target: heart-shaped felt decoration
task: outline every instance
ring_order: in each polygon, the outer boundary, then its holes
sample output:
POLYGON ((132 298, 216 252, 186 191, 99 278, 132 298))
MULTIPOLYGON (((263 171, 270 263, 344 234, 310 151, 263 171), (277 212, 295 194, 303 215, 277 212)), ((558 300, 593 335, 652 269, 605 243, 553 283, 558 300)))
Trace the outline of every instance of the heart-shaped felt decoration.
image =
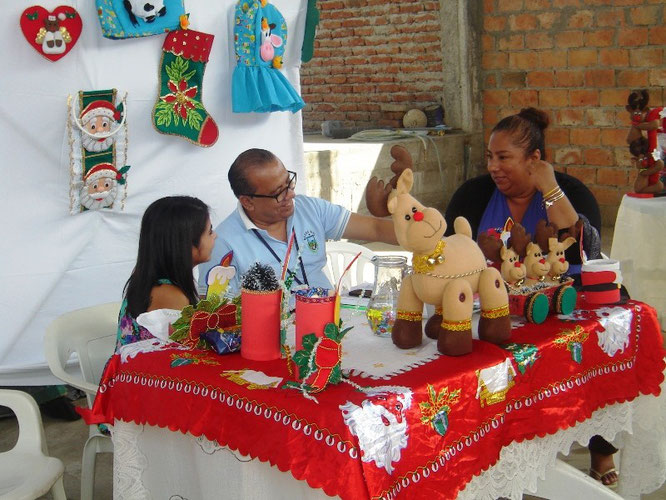
POLYGON ((76 10, 69 6, 59 6, 51 12, 40 6, 33 6, 24 10, 20 18, 20 25, 24 36, 31 46, 46 58, 52 61, 56 61, 63 57, 69 52, 79 39, 82 29, 82 19, 76 10))

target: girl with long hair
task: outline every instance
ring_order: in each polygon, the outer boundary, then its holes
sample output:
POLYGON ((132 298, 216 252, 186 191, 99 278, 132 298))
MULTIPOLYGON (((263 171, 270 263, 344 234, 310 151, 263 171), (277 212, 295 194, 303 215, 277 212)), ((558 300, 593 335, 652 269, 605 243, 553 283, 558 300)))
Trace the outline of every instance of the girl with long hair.
POLYGON ((155 201, 145 211, 141 224, 137 261, 133 271, 124 288, 124 298, 120 312, 116 347, 153 337, 149 331, 137 323, 136 318, 142 313, 160 309, 171 309, 180 310, 189 305, 195 305, 198 300, 197 292, 192 271, 193 267, 210 259, 216 235, 212 228, 207 205, 197 198, 186 196, 170 196, 155 201))

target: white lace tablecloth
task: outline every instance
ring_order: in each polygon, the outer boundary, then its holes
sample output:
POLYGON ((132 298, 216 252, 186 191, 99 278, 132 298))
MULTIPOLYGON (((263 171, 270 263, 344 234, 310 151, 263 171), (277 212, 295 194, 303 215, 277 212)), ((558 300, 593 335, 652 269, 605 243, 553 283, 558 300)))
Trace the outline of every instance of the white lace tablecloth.
POLYGON ((611 258, 619 261, 623 278, 623 282, 632 298, 639 300, 651 305, 657 309, 662 330, 666 330, 666 253, 664 249, 666 245, 666 197, 642 199, 630 197, 625 195, 619 208, 615 225, 611 253, 611 258))

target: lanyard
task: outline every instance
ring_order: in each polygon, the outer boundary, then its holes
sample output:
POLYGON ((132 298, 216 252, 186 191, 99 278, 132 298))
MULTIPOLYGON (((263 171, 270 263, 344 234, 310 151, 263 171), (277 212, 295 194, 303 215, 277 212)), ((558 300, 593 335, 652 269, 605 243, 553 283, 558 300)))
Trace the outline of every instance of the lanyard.
MULTIPOLYGON (((255 235, 271 253, 281 267, 282 265, 282 261, 276 253, 268 243, 262 236, 257 229, 253 228, 252 230, 255 235)), ((305 284, 309 287, 309 284, 306 273, 302 258, 300 254, 300 250, 297 238, 294 238, 296 249, 298 255, 299 263, 305 284)), ((294 280, 300 285, 304 283, 296 277, 294 274, 294 280)))

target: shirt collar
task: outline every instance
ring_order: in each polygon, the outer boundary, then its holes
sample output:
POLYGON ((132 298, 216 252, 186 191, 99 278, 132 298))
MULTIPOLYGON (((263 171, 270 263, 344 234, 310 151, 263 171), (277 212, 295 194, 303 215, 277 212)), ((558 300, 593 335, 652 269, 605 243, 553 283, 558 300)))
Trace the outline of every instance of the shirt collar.
POLYGON ((237 203, 237 209, 241 220, 248 231, 254 229, 260 230, 259 229, 251 220, 247 215, 244 210, 239 200, 237 203))
MULTIPOLYGON (((249 231, 253 229, 260 230, 253 221, 249 218, 244 210, 240 201, 237 201, 237 209, 239 216, 245 227, 249 231)), ((287 231, 289 235, 293 226, 293 222, 295 214, 295 208, 293 214, 287 220, 287 231)), ((296 202, 294 199, 294 205, 296 202)))

